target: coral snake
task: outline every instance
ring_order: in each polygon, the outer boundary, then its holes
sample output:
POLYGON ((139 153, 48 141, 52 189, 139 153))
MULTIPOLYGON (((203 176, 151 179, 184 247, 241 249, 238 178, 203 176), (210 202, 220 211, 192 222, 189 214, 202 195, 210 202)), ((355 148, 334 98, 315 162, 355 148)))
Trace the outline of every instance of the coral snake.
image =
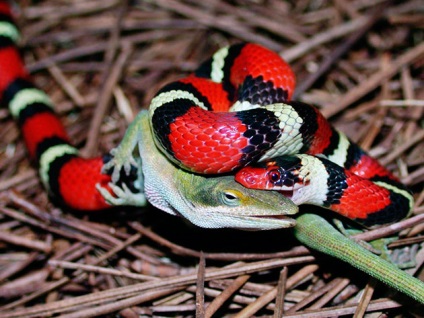
MULTIPOLYGON (((185 169, 201 174, 236 173, 236 180, 250 188, 279 190, 298 204, 307 203, 319 205, 335 211, 366 226, 394 222, 407 216, 413 205, 412 195, 392 174, 341 133, 335 130, 320 113, 316 107, 290 100, 296 83, 292 69, 277 54, 256 44, 242 43, 220 49, 212 58, 202 64, 194 74, 165 86, 153 98, 150 107, 150 119, 157 146, 174 162, 185 169)), ((19 33, 11 17, 10 9, 6 1, 0 1, 0 102, 7 106, 20 127, 30 155, 39 165, 40 177, 51 194, 70 207, 82 210, 97 210, 109 207, 95 188, 96 183, 106 187, 111 177, 100 172, 105 159, 101 157, 86 159, 80 157, 76 148, 70 145, 65 129, 55 114, 52 104, 47 95, 33 85, 16 48, 19 33)))

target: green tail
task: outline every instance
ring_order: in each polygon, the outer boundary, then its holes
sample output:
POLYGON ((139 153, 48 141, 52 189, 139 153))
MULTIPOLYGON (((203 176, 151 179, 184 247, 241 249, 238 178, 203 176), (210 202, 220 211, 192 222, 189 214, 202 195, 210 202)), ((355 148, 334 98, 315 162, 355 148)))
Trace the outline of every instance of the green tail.
POLYGON ((357 244, 353 241, 340 233, 325 220, 321 217, 313 214, 303 214, 296 218, 297 224, 294 230, 295 237, 301 242, 307 246, 346 262, 376 279, 424 304, 424 283, 401 270, 393 264, 388 262, 357 244))

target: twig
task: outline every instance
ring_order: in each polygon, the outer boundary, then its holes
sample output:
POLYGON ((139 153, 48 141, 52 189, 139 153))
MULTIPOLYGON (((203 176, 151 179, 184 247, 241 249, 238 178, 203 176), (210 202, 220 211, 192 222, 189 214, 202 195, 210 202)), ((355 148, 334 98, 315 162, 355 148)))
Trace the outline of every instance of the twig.
POLYGON ((314 36, 308 40, 300 43, 290 48, 280 52, 280 55, 288 62, 292 62, 305 54, 316 47, 323 44, 344 36, 358 29, 363 27, 367 22, 367 17, 360 17, 356 19, 349 21, 342 25, 338 25, 335 27, 322 32, 314 36))
POLYGON ((100 126, 110 104, 110 100, 113 95, 113 89, 117 83, 121 76, 125 65, 129 57, 132 52, 132 45, 123 46, 123 50, 117 59, 115 64, 111 71, 110 75, 104 85, 100 93, 99 100, 96 106, 96 110, 93 116, 90 126, 89 134, 87 138, 87 142, 85 148, 81 151, 87 156, 93 156, 97 150, 98 140, 100 132, 100 126))
POLYGON ((0 241, 2 241, 10 243, 16 245, 25 247, 31 249, 37 250, 46 253, 46 254, 50 252, 52 248, 51 245, 47 244, 44 242, 32 239, 26 238, 20 235, 14 235, 13 233, 4 231, 0 231, 0 241))
POLYGON ((227 287, 227 288, 223 290, 221 294, 214 299, 205 310, 205 317, 208 318, 213 316, 213 315, 224 303, 226 301, 242 286, 246 283, 251 276, 249 275, 243 275, 238 277, 227 287))
POLYGON ((48 263, 51 266, 58 267, 66 269, 77 269, 81 271, 99 273, 116 276, 120 276, 133 279, 142 281, 149 280, 153 280, 157 279, 156 277, 139 274, 127 272, 98 266, 75 263, 65 261, 55 260, 49 260, 48 263))
POLYGON ((286 284, 288 272, 288 268, 284 267, 280 272, 280 274, 277 287, 277 293, 275 301, 275 308, 273 318, 278 318, 283 317, 284 311, 284 300, 286 289, 286 284))
POLYGON ((333 116, 349 106, 363 96, 379 86, 384 79, 393 77, 401 68, 419 58, 424 54, 424 43, 421 43, 400 56, 390 64, 387 69, 382 70, 370 76, 369 79, 360 84, 346 94, 337 98, 335 102, 322 109, 322 112, 326 118, 333 116))
POLYGON ((182 2, 178 2, 173 0, 156 0, 155 4, 165 9, 172 10, 178 13, 191 18, 203 24, 213 28, 217 28, 250 42, 257 42, 273 50, 279 51, 283 48, 279 43, 249 30, 239 22, 228 16, 217 17, 209 14, 200 9, 195 8, 194 6, 186 5, 182 2))
POLYGON ((377 282, 375 279, 371 278, 364 291, 359 301, 358 308, 357 308, 353 317, 355 318, 359 318, 364 317, 364 315, 374 292, 374 290, 377 284, 377 282))
MULTIPOLYGON (((320 65, 317 71, 312 74, 303 81, 299 83, 293 96, 293 99, 296 99, 300 96, 306 91, 334 65, 348 50, 370 30, 381 18, 385 14, 384 8, 381 4, 375 8, 374 12, 369 15, 364 23, 358 30, 354 32, 344 41, 329 54, 320 65)), ((363 19, 361 16, 356 19, 363 19)), ((388 5, 384 2, 384 6, 388 5)))
POLYGON ((201 253, 198 267, 196 285, 196 318, 204 318, 205 316, 205 296, 204 292, 205 274, 205 270, 206 264, 205 259, 202 253, 201 253))

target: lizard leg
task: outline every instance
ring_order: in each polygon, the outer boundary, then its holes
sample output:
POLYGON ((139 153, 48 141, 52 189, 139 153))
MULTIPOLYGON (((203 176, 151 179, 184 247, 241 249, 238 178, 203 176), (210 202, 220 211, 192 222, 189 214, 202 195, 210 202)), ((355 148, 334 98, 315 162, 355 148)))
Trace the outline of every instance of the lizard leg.
POLYGON ((143 137, 142 134, 142 127, 141 122, 145 112, 141 111, 132 122, 127 129, 125 134, 119 145, 115 148, 110 151, 111 160, 105 164, 103 168, 104 172, 111 172, 112 178, 112 182, 116 184, 119 180, 121 171, 124 171, 125 175, 129 175, 132 167, 134 167, 141 170, 141 166, 137 162, 134 156, 135 150, 138 143, 143 137))
POLYGON ((96 186, 107 202, 112 205, 120 205, 145 206, 147 202, 144 190, 144 176, 142 170, 142 159, 135 150, 142 137, 143 139, 141 120, 142 122, 145 112, 141 111, 129 126, 122 140, 118 146, 110 151, 111 158, 103 167, 103 172, 111 174, 112 181, 109 185, 112 193, 99 185, 96 186))

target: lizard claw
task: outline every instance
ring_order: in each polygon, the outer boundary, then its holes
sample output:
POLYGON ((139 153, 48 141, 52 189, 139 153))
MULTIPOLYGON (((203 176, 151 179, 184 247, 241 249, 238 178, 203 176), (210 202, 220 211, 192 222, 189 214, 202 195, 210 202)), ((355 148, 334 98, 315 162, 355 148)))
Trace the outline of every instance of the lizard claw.
POLYGON ((96 185, 96 188, 104 198, 108 204, 115 206, 120 206, 124 205, 129 206, 145 206, 147 203, 147 201, 144 193, 140 192, 136 193, 132 192, 126 184, 124 183, 120 186, 114 184, 113 182, 108 183, 108 187, 112 190, 113 194, 110 193, 107 189, 103 187, 99 184, 96 185))
POLYGON ((111 150, 109 160, 104 165, 102 169, 102 173, 107 173, 111 175, 111 181, 106 188, 97 183, 96 187, 107 203, 116 206, 128 205, 129 206, 145 206, 147 202, 144 193, 144 183, 143 174, 141 170, 141 158, 133 158, 132 154, 127 152, 124 147, 120 146, 111 150))
POLYGON ((107 173, 111 174, 112 182, 116 184, 119 180, 121 175, 121 171, 125 172, 125 176, 129 176, 133 168, 137 169, 138 165, 133 155, 131 154, 125 154, 119 147, 111 150, 110 155, 111 157, 109 161, 104 164, 102 169, 102 173, 107 173))

